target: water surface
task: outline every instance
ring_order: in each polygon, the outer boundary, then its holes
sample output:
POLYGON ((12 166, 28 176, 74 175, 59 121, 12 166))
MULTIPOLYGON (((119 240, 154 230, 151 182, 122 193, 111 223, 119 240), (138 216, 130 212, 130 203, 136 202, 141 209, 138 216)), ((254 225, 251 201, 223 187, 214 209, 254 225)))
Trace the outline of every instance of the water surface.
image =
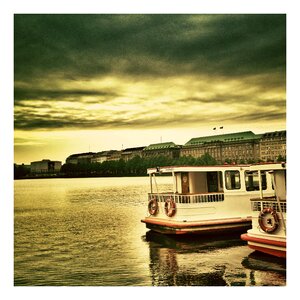
MULTIPOLYGON (((253 252, 238 236, 177 238, 166 236, 149 231, 140 221, 147 212, 148 177, 129 178, 92 178, 15 180, 14 247, 14 285, 81 286, 183 286, 190 285, 203 286, 286 285, 285 261, 253 252)), ((162 178, 166 183, 170 180, 162 178)))

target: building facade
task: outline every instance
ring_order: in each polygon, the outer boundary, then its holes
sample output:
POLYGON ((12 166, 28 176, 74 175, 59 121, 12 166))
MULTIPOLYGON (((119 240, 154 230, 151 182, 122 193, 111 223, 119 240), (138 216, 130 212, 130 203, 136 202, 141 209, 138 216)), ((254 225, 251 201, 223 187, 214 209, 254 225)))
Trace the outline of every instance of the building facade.
POLYGON ((180 156, 186 156, 199 157, 207 153, 217 160, 218 163, 230 162, 231 161, 243 163, 243 162, 264 161, 276 161, 279 157, 286 158, 286 131, 273 132, 262 134, 255 134, 251 131, 234 133, 194 138, 187 142, 180 150, 180 156))
POLYGON ((96 152, 92 152, 75 154, 70 155, 66 160, 67 165, 68 164, 82 164, 97 163, 101 163, 105 161, 116 160, 122 159, 121 158, 122 151, 114 150, 108 150, 110 151, 105 151, 94 153, 96 152))
POLYGON ((109 159, 107 158, 111 156, 110 151, 102 151, 100 152, 95 153, 91 159, 91 163, 101 163, 109 159))
POLYGON ((261 160, 266 161, 273 161, 280 157, 285 160, 286 158, 286 131, 274 131, 276 132, 272 132, 264 133, 261 138, 260 143, 260 156, 261 160))
POLYGON ((117 161, 121 159, 122 151, 116 150, 111 150, 110 153, 109 157, 106 159, 109 161, 117 161))
POLYGON ((226 161, 238 161, 236 160, 244 161, 255 160, 259 159, 259 143, 260 135, 257 135, 250 131, 245 131, 247 132, 242 132, 218 135, 193 138, 189 141, 181 148, 180 155, 185 156, 199 157, 207 153, 213 157, 218 163, 222 163, 226 161))
POLYGON ((88 153, 84 153, 74 154, 70 155, 66 160, 66 163, 69 164, 82 164, 91 163, 91 161, 93 157, 95 154, 94 152, 86 152, 88 153))
POLYGON ((33 173, 39 174, 44 173, 53 173, 60 172, 61 167, 62 163, 59 161, 52 161, 48 159, 46 159, 39 161, 31 162, 30 167, 30 172, 33 173))
POLYGON ((121 158, 125 160, 123 161, 127 161, 135 157, 136 156, 142 157, 143 153, 143 151, 145 147, 144 146, 142 147, 127 148, 122 151, 121 158))
POLYGON ((109 151, 104 151, 96 153, 95 153, 91 159, 91 163, 102 163, 105 161, 117 160, 121 159, 121 151, 113 150, 107 150, 109 151))
POLYGON ((173 159, 175 158, 179 158, 180 154, 180 150, 181 146, 174 144, 176 143, 170 142, 164 142, 166 143, 151 144, 143 149, 143 157, 147 158, 154 157, 163 156, 168 157, 173 159))

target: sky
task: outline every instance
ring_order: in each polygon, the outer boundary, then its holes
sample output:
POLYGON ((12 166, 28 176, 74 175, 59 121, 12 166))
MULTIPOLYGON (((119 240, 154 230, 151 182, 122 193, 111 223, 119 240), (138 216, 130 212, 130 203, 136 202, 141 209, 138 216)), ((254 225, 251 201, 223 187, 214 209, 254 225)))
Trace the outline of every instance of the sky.
POLYGON ((182 145, 194 137, 250 130, 257 133, 286 129, 286 14, 87 14, 83 15, 77 14, 15 14, 14 19, 14 162, 19 164, 44 159, 59 160, 64 163, 69 154, 144 146, 154 143, 171 142, 182 145))

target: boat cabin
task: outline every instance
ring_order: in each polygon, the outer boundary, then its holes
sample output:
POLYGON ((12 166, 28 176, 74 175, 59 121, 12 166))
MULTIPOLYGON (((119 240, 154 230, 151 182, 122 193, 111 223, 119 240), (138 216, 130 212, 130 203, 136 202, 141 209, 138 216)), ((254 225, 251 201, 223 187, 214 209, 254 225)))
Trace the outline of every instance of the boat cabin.
POLYGON ((158 194, 159 200, 164 201, 164 194, 174 194, 176 202, 183 203, 224 201, 224 194, 234 194, 239 192, 248 193, 254 192, 254 194, 263 195, 274 194, 274 190, 271 177, 267 172, 275 164, 264 164, 262 165, 231 165, 199 167, 194 166, 184 167, 167 167, 148 169, 148 173, 150 176, 150 182, 151 192, 149 197, 154 194, 158 194), (167 174, 172 175, 172 184, 164 186, 169 190, 163 190, 157 186, 157 178, 167 174))

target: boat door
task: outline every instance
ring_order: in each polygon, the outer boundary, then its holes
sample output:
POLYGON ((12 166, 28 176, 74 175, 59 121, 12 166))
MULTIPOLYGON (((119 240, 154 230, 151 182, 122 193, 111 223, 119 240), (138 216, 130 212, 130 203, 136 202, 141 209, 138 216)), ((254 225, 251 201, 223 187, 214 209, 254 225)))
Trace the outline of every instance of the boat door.
POLYGON ((187 172, 181 174, 181 179, 182 193, 184 194, 189 193, 189 176, 187 172))
POLYGON ((218 187, 218 173, 216 172, 207 172, 207 178, 208 192, 218 192, 219 188, 218 187))

